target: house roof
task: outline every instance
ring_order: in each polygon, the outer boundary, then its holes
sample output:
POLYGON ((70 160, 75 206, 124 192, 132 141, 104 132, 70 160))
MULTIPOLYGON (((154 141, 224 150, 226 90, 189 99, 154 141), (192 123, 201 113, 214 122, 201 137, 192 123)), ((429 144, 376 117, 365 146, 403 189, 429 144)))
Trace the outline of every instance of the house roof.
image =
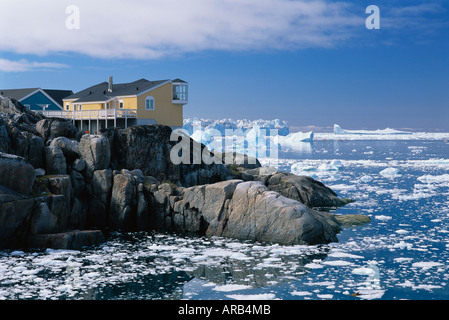
POLYGON ((49 95, 51 97, 61 106, 63 105, 63 100, 64 98, 73 94, 73 91, 71 90, 59 90, 47 89, 43 89, 43 91, 49 95))
POLYGON ((38 90, 40 88, 27 88, 25 89, 0 89, 0 94, 3 96, 9 97, 15 99, 15 100, 19 100, 34 92, 38 90))
MULTIPOLYGON (((115 97, 126 96, 131 96, 138 95, 142 93, 150 90, 162 84, 171 81, 169 80, 164 80, 150 81, 142 78, 142 79, 133 82, 127 83, 120 83, 112 85, 112 92, 107 91, 109 86, 108 82, 103 82, 90 87, 65 98, 65 100, 76 100, 77 103, 90 102, 105 102, 110 100, 115 97)), ((177 82, 174 79, 173 82, 177 82)))
POLYGON ((49 96, 56 102, 61 106, 63 105, 63 100, 64 98, 73 94, 73 91, 69 90, 55 90, 51 89, 31 88, 26 88, 22 89, 0 89, 0 93, 2 96, 6 96, 14 99, 19 101, 23 99, 36 91, 41 90, 49 96))

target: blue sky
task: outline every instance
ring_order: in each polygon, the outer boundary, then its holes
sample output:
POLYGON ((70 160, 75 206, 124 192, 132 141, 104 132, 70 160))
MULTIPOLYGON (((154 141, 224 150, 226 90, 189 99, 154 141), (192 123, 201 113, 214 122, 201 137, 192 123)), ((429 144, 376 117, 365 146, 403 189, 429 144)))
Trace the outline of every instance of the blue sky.
POLYGON ((30 1, 26 0, 1 0, 0 11, 10 13, 0 18, 0 88, 41 87, 47 89, 70 89, 76 92, 88 86, 105 81, 111 74, 116 82, 128 82, 143 78, 152 80, 181 78, 189 82, 189 103, 185 108, 185 116, 212 119, 233 118, 286 120, 292 126, 332 127, 335 122, 348 129, 403 128, 431 131, 440 130, 449 131, 449 4, 445 1, 354 0, 348 1, 276 0, 188 0, 114 1, 112 6, 108 1, 64 0, 30 1), (365 11, 370 4, 380 8, 380 30, 368 30, 364 23, 369 15, 365 11), (68 18, 74 18, 73 11, 66 11, 71 4, 79 9, 79 28, 67 27, 68 18))

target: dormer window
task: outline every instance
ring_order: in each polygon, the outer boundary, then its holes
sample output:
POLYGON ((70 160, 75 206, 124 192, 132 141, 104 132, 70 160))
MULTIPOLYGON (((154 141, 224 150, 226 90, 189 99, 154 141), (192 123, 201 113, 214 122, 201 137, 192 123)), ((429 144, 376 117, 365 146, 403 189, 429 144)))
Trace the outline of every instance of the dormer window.
POLYGON ((173 83, 173 97, 172 99, 174 104, 187 104, 188 98, 188 84, 184 82, 180 82, 182 83, 173 83))

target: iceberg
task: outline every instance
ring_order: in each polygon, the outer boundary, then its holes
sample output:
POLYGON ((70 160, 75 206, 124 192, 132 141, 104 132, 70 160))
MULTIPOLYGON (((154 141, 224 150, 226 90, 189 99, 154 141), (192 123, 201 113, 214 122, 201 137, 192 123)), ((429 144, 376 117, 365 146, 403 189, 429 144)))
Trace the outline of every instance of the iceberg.
POLYGON ((410 132, 400 131, 393 129, 388 128, 384 129, 370 130, 347 130, 342 128, 338 125, 334 123, 334 134, 350 134, 371 135, 381 135, 402 134, 413 134, 410 132))
POLYGON ((250 153, 254 156, 261 156, 268 154, 273 147, 277 148, 281 147, 310 152, 312 148, 310 143, 314 140, 314 132, 302 132, 290 133, 287 122, 278 119, 270 120, 260 120, 250 121, 245 119, 241 120, 224 119, 218 120, 192 118, 184 120, 183 128, 192 139, 207 146, 210 150, 214 150, 220 152, 229 152, 250 153))
POLYGON ((393 178, 401 176, 400 171, 396 168, 389 167, 381 171, 380 174, 381 175, 388 178, 393 178))
POLYGON ((314 132, 305 132, 307 133, 299 132, 295 132, 297 133, 293 133, 286 136, 279 136, 279 143, 282 145, 288 145, 293 146, 300 142, 313 142, 314 132))
POLYGON ((252 120, 243 119, 239 120, 227 119, 211 120, 213 119, 200 119, 196 117, 184 119, 183 127, 191 136, 195 130, 206 129, 215 129, 221 132, 224 136, 226 129, 237 130, 235 129, 249 130, 257 126, 261 129, 269 130, 274 129, 278 130, 278 134, 281 136, 286 136, 290 133, 288 124, 286 121, 282 121, 278 119, 270 120, 262 120, 262 119, 251 121, 252 120))

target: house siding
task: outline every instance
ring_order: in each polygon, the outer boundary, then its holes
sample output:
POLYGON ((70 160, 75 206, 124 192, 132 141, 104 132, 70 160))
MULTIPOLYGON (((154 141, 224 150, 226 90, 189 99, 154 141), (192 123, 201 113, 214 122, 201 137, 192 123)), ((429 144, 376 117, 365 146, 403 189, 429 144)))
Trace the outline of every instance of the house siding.
POLYGON ((158 123, 173 127, 181 127, 183 124, 183 107, 172 103, 172 83, 166 83, 166 84, 137 97, 137 102, 138 106, 137 111, 137 115, 138 119, 154 119, 158 123), (145 110, 145 101, 148 96, 153 96, 155 103, 155 110, 145 110))
POLYGON ((40 91, 38 91, 32 95, 20 101, 22 105, 30 105, 31 110, 41 111, 44 109, 38 104, 48 104, 48 108, 45 110, 54 111, 60 111, 61 109, 58 105, 53 102, 46 96, 40 91))

